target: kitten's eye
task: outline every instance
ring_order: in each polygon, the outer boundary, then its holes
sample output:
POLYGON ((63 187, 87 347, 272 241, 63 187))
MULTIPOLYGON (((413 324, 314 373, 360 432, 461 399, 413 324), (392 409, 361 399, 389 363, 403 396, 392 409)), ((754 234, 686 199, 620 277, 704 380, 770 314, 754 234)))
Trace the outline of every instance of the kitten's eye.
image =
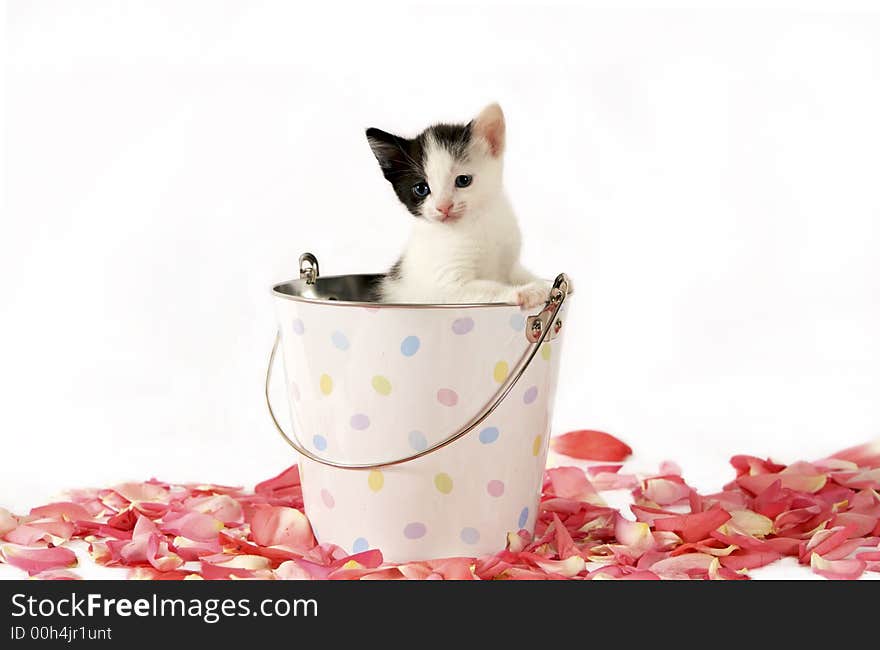
POLYGON ((427 183, 423 182, 419 182, 412 187, 412 191, 417 197, 422 198, 426 197, 430 193, 430 189, 427 183))
POLYGON ((455 180, 455 186, 459 188, 463 188, 467 187, 472 183, 473 177, 470 175, 458 175, 455 180))

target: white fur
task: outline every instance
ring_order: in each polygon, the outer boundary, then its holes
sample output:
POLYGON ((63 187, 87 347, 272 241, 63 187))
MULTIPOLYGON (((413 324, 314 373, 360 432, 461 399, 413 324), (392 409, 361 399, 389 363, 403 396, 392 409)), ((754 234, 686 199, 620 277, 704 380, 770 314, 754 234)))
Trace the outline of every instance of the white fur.
POLYGON ((515 215, 502 189, 504 122, 500 107, 491 104, 476 118, 472 126, 474 136, 464 161, 456 160, 446 149, 431 140, 426 145, 425 172, 431 193, 420 206, 422 217, 414 223, 411 235, 401 259, 399 278, 385 280, 382 290, 383 301, 400 303, 474 303, 507 302, 531 309, 546 302, 551 284, 539 279, 519 264, 521 236, 515 215), (455 178, 461 174, 473 175, 473 183, 465 188, 455 188, 455 178), (448 218, 437 208, 452 203, 448 218))

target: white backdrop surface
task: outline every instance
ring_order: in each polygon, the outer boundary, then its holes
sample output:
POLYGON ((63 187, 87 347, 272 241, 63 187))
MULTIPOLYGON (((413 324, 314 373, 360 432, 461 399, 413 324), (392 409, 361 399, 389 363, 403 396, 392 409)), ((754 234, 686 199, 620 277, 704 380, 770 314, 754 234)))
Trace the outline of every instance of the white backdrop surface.
MULTIPOLYGON (((274 330, 269 286, 294 276, 299 252, 316 252, 325 274, 383 271, 397 258, 411 220, 382 178, 362 133, 368 125, 411 135, 434 120, 467 120, 488 101, 500 100, 508 119, 507 186, 522 223, 525 263, 548 277, 564 270, 576 279, 554 429, 600 428, 625 439, 636 451, 633 468, 649 469, 665 458, 679 461, 690 483, 715 490, 731 477, 727 457, 745 452, 786 461, 815 458, 880 435, 880 119, 880 15, 835 12, 608 9, 470 3, 332 8, 314 4, 251 2, 125 3, 9 2, 6 17, 5 196, 0 243, 0 505, 22 511, 68 488, 151 477, 251 485, 295 461, 269 424, 262 398, 263 373, 274 330)), ((800 576, 796 568, 784 567, 771 575, 800 576)))

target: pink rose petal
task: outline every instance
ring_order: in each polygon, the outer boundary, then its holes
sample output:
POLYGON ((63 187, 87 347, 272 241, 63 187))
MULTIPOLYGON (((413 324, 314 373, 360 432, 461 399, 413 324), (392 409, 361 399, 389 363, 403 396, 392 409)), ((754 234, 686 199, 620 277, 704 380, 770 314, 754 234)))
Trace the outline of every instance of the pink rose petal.
POLYGON ((753 494, 757 495, 767 489, 777 480, 781 481, 782 487, 797 491, 813 493, 819 491, 827 483, 827 477, 823 474, 780 474, 764 474, 752 476, 742 476, 736 480, 739 485, 753 494))
POLYGON ((623 460, 632 454, 632 449, 625 443, 605 432, 593 430, 577 430, 560 435, 551 439, 551 448, 557 453, 574 458, 591 460, 616 462, 623 460))
POLYGON ((713 563, 719 561, 711 555, 702 553, 690 553, 664 559, 654 563, 650 566, 650 570, 662 578, 677 579, 686 579, 708 577, 708 572, 713 563))
POLYGON ((737 571, 745 569, 752 569, 764 566, 780 559, 782 555, 771 550, 765 551, 737 551, 725 556, 720 556, 720 561, 723 566, 737 571))
POLYGON ((48 543, 51 539, 51 535, 44 530, 24 524, 19 526, 6 534, 3 538, 5 541, 24 546, 35 546, 40 542, 44 542, 48 543))
POLYGON ((869 443, 849 448, 833 454, 831 458, 847 460, 863 467, 876 467, 880 466, 880 438, 869 443))
POLYGON ((858 578, 865 570, 866 566, 866 562, 860 559, 838 560, 826 560, 816 553, 812 553, 810 561, 811 567, 815 573, 832 580, 850 580, 858 578))
POLYGON ((162 485, 151 483, 124 483, 113 488, 115 492, 130 502, 141 502, 160 501, 166 498, 168 494, 168 490, 162 485))
POLYGON ((251 525, 252 536, 255 542, 261 546, 287 545, 297 548, 307 548, 314 545, 314 539, 309 522, 301 511, 293 508, 269 506, 260 506, 255 510, 251 525))
POLYGON ((0 538, 4 537, 8 533, 16 528, 19 524, 18 520, 7 510, 1 507, 0 508, 0 538))
POLYGON ((705 539, 714 531, 731 518, 730 514, 718 507, 705 512, 661 518, 654 520, 654 528, 659 531, 674 531, 686 542, 694 542, 705 539))
POLYGON ((38 580, 81 580, 82 578, 77 574, 71 571, 64 569, 49 569, 33 575, 32 574, 31 579, 38 580))
POLYGON ((197 541, 209 541, 216 540, 218 532, 224 528, 223 522, 209 515, 198 512, 183 512, 164 516, 161 525, 162 531, 197 541))
POLYGON ((62 547, 44 548, 28 548, 8 544, 0 546, 0 555, 7 564, 28 572, 30 576, 49 570, 76 566, 77 562, 76 556, 71 550, 62 547))
POLYGON ((30 517, 37 519, 46 518, 64 519, 68 521, 89 520, 93 515, 81 505, 73 502, 57 502, 48 504, 44 506, 33 508, 30 513, 30 517))
POLYGON ((215 519, 227 525, 231 525, 238 524, 243 522, 243 510, 239 502, 227 494, 214 495, 204 496, 188 499, 184 505, 191 510, 200 513, 210 515, 215 519))
POLYGON ((574 467, 559 467, 547 471, 550 485, 546 493, 565 498, 588 502, 602 502, 597 493, 582 470, 574 467))
POLYGON ((662 506, 676 504, 681 502, 689 497, 691 490, 680 476, 674 475, 668 475, 649 478, 644 480, 641 490, 641 497, 646 500, 662 506))

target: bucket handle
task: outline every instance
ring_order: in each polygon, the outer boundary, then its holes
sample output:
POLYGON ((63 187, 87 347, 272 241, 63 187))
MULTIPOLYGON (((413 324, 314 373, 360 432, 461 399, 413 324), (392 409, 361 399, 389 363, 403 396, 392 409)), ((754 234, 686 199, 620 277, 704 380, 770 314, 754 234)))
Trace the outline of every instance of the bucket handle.
POLYGON ((275 340, 268 361, 265 384, 265 398, 270 416, 276 428, 284 440, 296 451, 307 458, 320 464, 343 469, 368 470, 391 466, 411 461, 432 453, 456 441, 469 433, 481 424, 501 403, 514 387, 532 362, 541 344, 546 340, 551 340, 557 336, 562 327, 562 322, 558 315, 571 286, 566 274, 559 274, 555 280, 544 307, 539 314, 528 317, 525 330, 529 345, 512 371, 497 392, 467 424, 449 436, 421 451, 394 460, 371 463, 342 463, 323 458, 306 449, 294 432, 291 437, 286 433, 275 415, 270 398, 270 387, 274 363, 280 340, 280 330, 276 332, 275 340))

